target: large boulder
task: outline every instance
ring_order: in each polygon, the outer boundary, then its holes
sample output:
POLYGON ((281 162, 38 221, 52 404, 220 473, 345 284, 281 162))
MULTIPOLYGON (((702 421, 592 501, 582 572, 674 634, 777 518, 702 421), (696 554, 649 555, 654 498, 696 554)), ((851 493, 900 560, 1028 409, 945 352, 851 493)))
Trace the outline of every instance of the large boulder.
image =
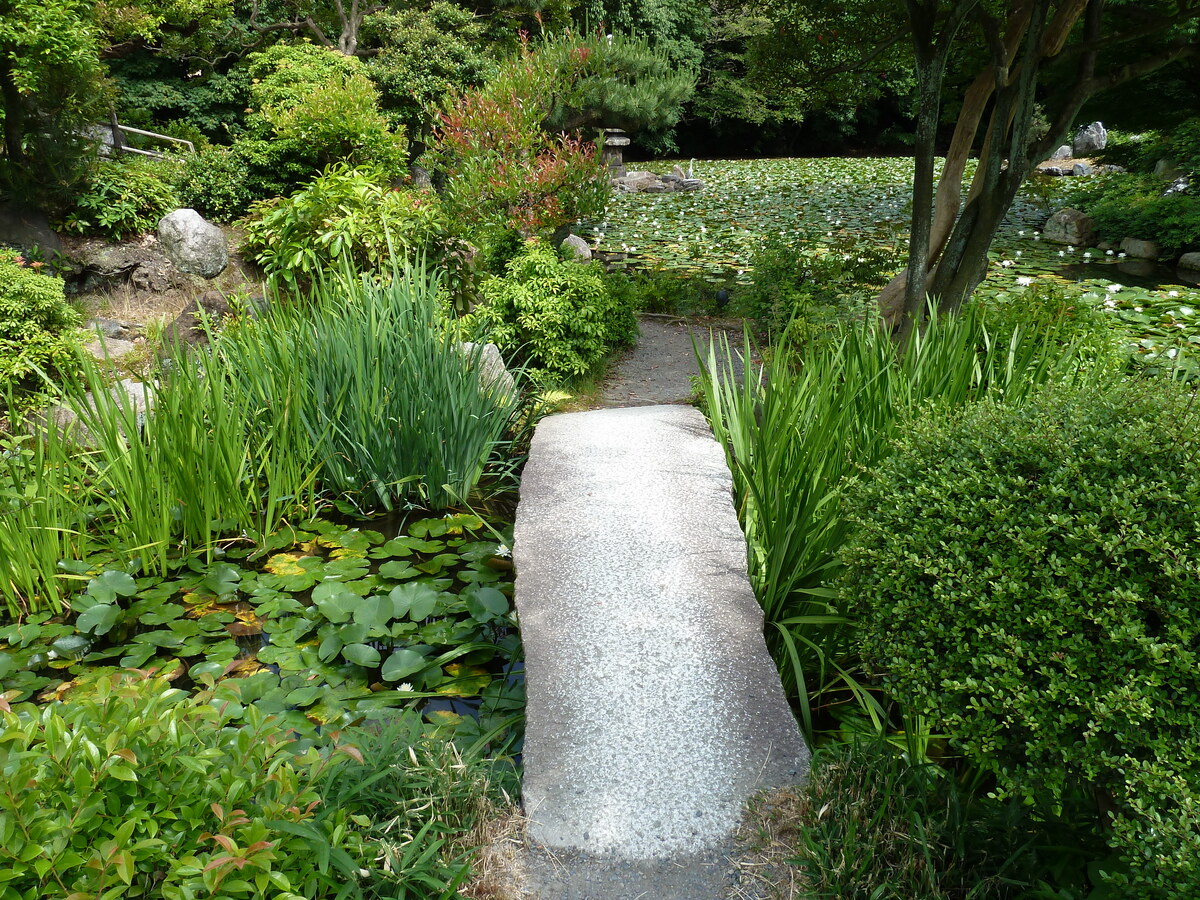
POLYGON ((1094 234, 1094 221, 1081 211, 1070 208, 1065 208, 1053 214, 1047 222, 1043 231, 1043 238, 1052 242, 1078 246, 1091 246, 1094 234))
POLYGON ((1120 243, 1120 248, 1129 257, 1136 259, 1145 259, 1150 260, 1157 259, 1160 254, 1159 246, 1154 242, 1132 238, 1126 238, 1120 243))
POLYGON ((1094 122, 1082 128, 1076 135, 1073 142, 1074 157, 1087 157, 1106 148, 1107 141, 1107 132, 1101 122, 1094 122))
POLYGON ((80 291, 104 290, 128 283, 137 290, 153 292, 165 292, 182 286, 186 280, 164 255, 155 248, 137 243, 110 244, 100 241, 88 241, 78 246, 73 253, 76 268, 75 283, 80 291))
POLYGON ((228 264, 229 256, 225 235, 219 227, 208 222, 193 209, 178 209, 166 215, 159 221, 157 231, 159 240, 170 261, 182 272, 212 278, 221 274, 228 264))
POLYGON ((1057 148, 1054 153, 1050 156, 1050 160, 1057 161, 1068 159, 1072 157, 1072 149, 1071 145, 1064 144, 1057 148))
POLYGON ((0 206, 0 245, 9 245, 27 252, 39 249, 48 261, 52 254, 63 252, 62 239, 51 229, 46 212, 12 202, 2 202, 0 206))
POLYGON ((1085 163, 1075 163, 1072 168, 1072 174, 1076 176, 1086 176, 1094 174, 1094 169, 1089 165, 1085 163))
POLYGON ((1179 269, 1191 271, 1200 271, 1200 251, 1193 251, 1182 255, 1177 264, 1179 269))

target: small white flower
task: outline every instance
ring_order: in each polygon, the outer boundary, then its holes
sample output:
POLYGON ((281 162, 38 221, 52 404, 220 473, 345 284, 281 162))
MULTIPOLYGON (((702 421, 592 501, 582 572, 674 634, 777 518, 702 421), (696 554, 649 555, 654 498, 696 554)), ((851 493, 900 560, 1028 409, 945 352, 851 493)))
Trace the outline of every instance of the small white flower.
POLYGON ((1105 252, 1107 256, 1112 256, 1114 252, 1111 248, 1105 251, 1105 252))
POLYGON ((1000 262, 1001 267, 1007 268, 1011 267, 1015 264, 1013 260, 1007 259, 1000 262))
POLYGON ((402 693, 409 692, 414 692, 413 684, 409 683, 402 683, 397 687, 397 691, 402 693))
POLYGON ((1084 252, 1083 256, 1086 260, 1092 258, 1092 254, 1090 250, 1084 252))
POLYGON ((511 557, 511 548, 504 544, 498 544, 493 554, 498 557, 505 558, 511 557))
POLYGON ((1172 291, 1168 291, 1168 297, 1176 298, 1180 296, 1178 291, 1174 290, 1170 290, 1172 291))
POLYGON ((1134 311, 1139 313, 1143 311, 1143 307, 1139 306, 1135 306, 1137 307, 1134 307, 1134 311))
POLYGON ((1025 236, 1025 230, 1021 229, 1023 230, 1019 230, 1018 234, 1022 237, 1025 236))
POLYGON ((1122 285, 1116 284, 1110 284, 1106 286, 1106 291, 1113 293, 1118 292, 1122 289, 1122 285))
POLYGON ((1076 248, 1072 245, 1068 245, 1067 250, 1069 252, 1074 253, 1076 248))
POLYGON ((1115 308, 1117 305, 1117 300, 1109 298, 1104 300, 1104 306, 1111 308, 1115 308))
POLYGON ((1016 279, 1016 283, 1021 286, 1030 286, 1033 282, 1033 278, 1028 276, 1021 276, 1016 279))
POLYGON ((1118 253, 1118 258, 1124 258, 1128 255, 1124 251, 1118 253))
POLYGON ((1060 257, 1065 257, 1065 251, 1061 250, 1057 252, 1060 257))

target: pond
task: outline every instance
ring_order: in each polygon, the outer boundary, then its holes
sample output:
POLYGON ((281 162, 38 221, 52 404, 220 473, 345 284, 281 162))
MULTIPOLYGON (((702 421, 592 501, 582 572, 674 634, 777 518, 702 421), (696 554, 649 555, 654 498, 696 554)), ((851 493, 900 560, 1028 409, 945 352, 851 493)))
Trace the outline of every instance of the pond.
MULTIPOLYGON (((904 258, 909 224, 912 165, 911 158, 821 158, 705 161, 693 165, 706 186, 699 192, 614 195, 604 218, 583 231, 600 250, 617 255, 616 265, 664 267, 710 281, 736 285, 751 282, 753 255, 769 236, 802 233, 815 249, 844 244, 849 237, 893 250, 898 261, 904 258)), ((1040 282, 1052 282, 1113 313, 1127 332, 1130 351, 1149 363, 1200 357, 1200 289, 1167 266, 1145 266, 1117 254, 1051 244, 1040 239, 1041 228, 1073 181, 1038 177, 1026 185, 998 233, 991 252, 991 267, 981 290, 1003 296, 1025 290, 1040 282)), ((647 163, 647 169, 666 174, 678 160, 647 163)))

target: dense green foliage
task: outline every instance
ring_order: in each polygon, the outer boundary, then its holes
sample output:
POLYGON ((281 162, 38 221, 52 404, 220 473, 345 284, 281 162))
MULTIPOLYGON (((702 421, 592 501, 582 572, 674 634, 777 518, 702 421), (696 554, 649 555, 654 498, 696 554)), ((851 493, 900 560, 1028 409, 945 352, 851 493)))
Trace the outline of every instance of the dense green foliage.
POLYGON ((877 244, 845 238, 826 246, 804 235, 771 236, 753 256, 753 281, 738 295, 743 309, 766 329, 778 333, 789 327, 791 339, 801 343, 817 339, 830 331, 838 320, 864 313, 899 264, 895 254, 877 244))
POLYGON ((402 133, 393 131, 379 107, 379 93, 366 74, 365 65, 356 58, 343 55, 334 50, 309 44, 277 44, 248 58, 248 71, 252 79, 250 98, 253 111, 248 120, 248 137, 270 142, 272 153, 293 165, 315 170, 337 162, 378 168, 393 176, 403 169, 408 149, 402 133))
POLYGON ((609 290, 601 273, 595 266, 562 259, 553 248, 540 241, 529 241, 522 252, 510 261, 505 277, 488 280, 483 287, 484 302, 473 315, 475 323, 486 330, 504 353, 521 361, 535 380, 551 383, 594 373, 614 348, 634 341, 638 329, 632 308, 609 290))
POLYGON ((852 494, 848 516, 858 530, 843 551, 844 594, 861 620, 859 645, 900 701, 914 714, 928 716, 973 763, 996 777, 999 790, 1049 805, 1078 786, 1096 790, 1113 812, 1111 839, 1130 871, 1108 873, 1128 897, 1183 896, 1200 889, 1196 784, 1200 784, 1200 684, 1196 683, 1200 568, 1196 511, 1200 506, 1200 481, 1194 465, 1200 431, 1194 395, 1161 382, 1079 391, 1053 390, 1029 400, 1021 410, 983 403, 956 418, 915 421, 878 473, 852 494))
POLYGON ((382 45, 367 61, 367 71, 379 90, 381 107, 394 122, 403 126, 411 136, 427 135, 433 124, 436 108, 448 96, 483 84, 495 73, 496 64, 484 51, 482 37, 483 25, 470 11, 445 0, 434 0, 427 9, 411 8, 395 11, 383 11, 368 20, 372 37, 382 45))
POLYGON ((100 160, 88 174, 73 199, 71 208, 63 220, 63 229, 76 234, 97 235, 116 240, 153 231, 161 217, 179 205, 174 182, 175 171, 173 164, 137 157, 130 159, 100 160))
MULTIPOLYGON (((818 713, 833 698, 855 701, 883 727, 882 711, 853 674, 857 658, 849 643, 847 611, 831 590, 838 568, 837 553, 852 531, 852 524, 838 508, 838 500, 853 474, 887 456, 894 440, 930 402, 954 408, 988 397, 1018 406, 1039 383, 1074 377, 1091 379, 1104 370, 1092 366, 1087 346, 1064 339, 1057 328, 1012 333, 997 341, 979 311, 932 322, 925 333, 914 338, 899 355, 886 329, 874 317, 849 323, 797 360, 786 344, 776 347, 761 377, 739 378, 729 345, 710 349, 701 381, 710 421, 730 463, 739 513, 749 548, 748 562, 751 581, 765 614, 767 643, 782 673, 785 690, 797 701, 804 731, 813 736, 818 713)), ((748 339, 742 357, 752 358, 748 339)))
POLYGON ((437 198, 429 193, 391 189, 385 174, 373 169, 355 169, 342 165, 333 167, 288 198, 277 198, 257 203, 247 225, 244 248, 277 281, 294 287, 309 281, 327 269, 347 264, 366 272, 385 267, 392 254, 412 258, 420 256, 438 257, 446 247, 449 226, 437 198))
POLYGON ((236 152, 224 147, 211 147, 185 156, 179 164, 175 179, 175 187, 182 206, 194 209, 210 221, 225 222, 231 221, 244 214, 255 196, 249 181, 250 170, 245 158, 236 152))
POLYGON ((203 697, 189 699, 162 679, 122 683, 117 679, 97 681, 93 696, 73 696, 70 703, 0 712, 0 767, 6 776, 0 799, 2 886, 8 896, 33 898, 104 897, 186 898, 205 895, 293 900, 339 896, 343 884, 356 882, 361 840, 345 812, 324 810, 312 782, 324 764, 315 748, 299 754, 261 714, 250 713, 243 728, 226 728, 226 704, 203 697))
POLYGON ((0 250, 0 410, 13 398, 40 388, 42 373, 51 378, 67 376, 77 370, 78 345, 71 330, 81 324, 81 316, 65 301, 63 279, 37 271, 40 266, 26 266, 22 257, 13 257, 0 250))

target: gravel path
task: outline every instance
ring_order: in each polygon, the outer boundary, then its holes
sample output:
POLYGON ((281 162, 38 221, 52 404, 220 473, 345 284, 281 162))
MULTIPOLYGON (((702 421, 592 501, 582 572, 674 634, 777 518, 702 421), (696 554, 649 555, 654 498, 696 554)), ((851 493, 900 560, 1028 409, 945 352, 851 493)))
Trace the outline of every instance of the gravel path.
POLYGON ((645 316, 639 321, 640 335, 636 345, 616 361, 609 377, 601 386, 596 407, 617 407, 688 403, 693 394, 692 379, 699 373, 694 346, 706 354, 710 335, 728 334, 731 345, 739 348, 742 344, 742 320, 714 319, 684 319, 645 316))

